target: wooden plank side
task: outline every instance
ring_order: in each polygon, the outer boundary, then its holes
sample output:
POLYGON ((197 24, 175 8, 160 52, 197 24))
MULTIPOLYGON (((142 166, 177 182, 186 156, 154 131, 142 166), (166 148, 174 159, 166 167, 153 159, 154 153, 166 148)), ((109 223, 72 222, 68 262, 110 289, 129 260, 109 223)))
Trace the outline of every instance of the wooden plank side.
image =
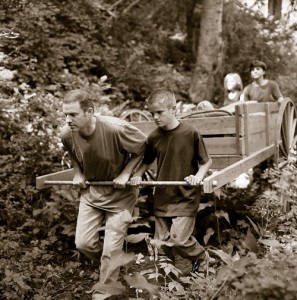
POLYGON ((220 156, 212 155, 211 158, 212 158, 212 162, 211 169, 220 170, 225 168, 232 164, 233 164, 243 158, 239 155, 234 155, 230 156, 226 155, 224 156, 220 156))
MULTIPOLYGON (((221 116, 223 117, 199 118, 194 118, 181 120, 181 122, 189 123, 193 126, 198 129, 203 136, 208 135, 232 135, 236 133, 235 126, 235 116, 221 116)), ((146 134, 148 134, 153 131, 157 127, 153 121, 147 121, 145 122, 130 122, 135 126, 141 130, 146 134)))
MULTIPOLYGON (((252 134, 262 132, 267 130, 267 125, 266 114, 262 113, 260 114, 249 114, 248 119, 248 134, 252 134)), ((243 120, 245 120, 244 115, 239 115, 239 118, 237 119, 238 125, 239 136, 244 136, 245 134, 245 124, 243 120)), ((276 128, 276 126, 277 114, 270 114, 269 119, 269 128, 270 130, 276 128)))
POLYGON ((182 122, 185 122, 190 124, 199 130, 200 132, 203 136, 212 135, 222 134, 223 135, 235 135, 236 133, 235 122, 235 116, 220 116, 222 117, 200 118, 195 118, 182 120, 182 122))
POLYGON ((249 110, 248 108, 250 114, 259 113, 265 113, 266 111, 266 103, 268 103, 270 107, 270 112, 273 113, 278 113, 279 109, 279 107, 278 103, 274 102, 266 102, 260 103, 252 101, 246 101, 238 104, 238 109, 240 114, 244 114, 244 105, 248 105, 249 106, 249 110))
POLYGON ((253 116, 249 115, 249 126, 248 131, 249 139, 248 137, 249 146, 248 146, 250 153, 255 152, 267 146, 274 144, 275 142, 276 126, 277 126, 276 122, 277 116, 276 114, 270 114, 269 111, 270 107, 268 104, 266 107, 268 113, 263 117, 253 115, 253 116))
POLYGON ((271 117, 270 107, 269 103, 265 103, 265 109, 266 113, 265 117, 265 121, 266 129, 265 127, 266 137, 266 146, 269 146, 270 144, 270 133, 271 117))
POLYGON ((266 131, 266 114, 263 113, 259 114, 249 114, 248 121, 249 123, 248 134, 253 134, 266 131))
POLYGON ((60 181, 66 181, 73 180, 74 173, 74 169, 73 168, 71 169, 65 170, 49 174, 37 177, 36 180, 36 188, 38 189, 42 189, 48 187, 44 185, 45 180, 46 181, 53 181, 51 180, 60 181))
POLYGON ((235 136, 233 137, 210 137, 204 136, 204 141, 207 149, 210 155, 234 155, 238 154, 237 149, 237 140, 235 136))
POLYGON ((251 168, 257 165, 263 161, 273 156, 274 152, 274 144, 264 148, 256 152, 225 168, 207 177, 203 181, 203 189, 205 193, 211 193, 215 190, 221 187, 235 179, 241 174, 247 172, 251 168))
POLYGON ((242 152, 239 152, 239 154, 247 156, 256 151, 257 151, 266 146, 272 145, 275 141, 275 130, 276 122, 278 114, 278 104, 269 102, 263 103, 256 103, 248 104, 248 102, 240 104, 236 107, 236 114, 239 134, 243 139, 242 152))
POLYGON ((250 153, 253 153, 261 149, 266 147, 266 133, 264 130, 263 132, 254 134, 253 135, 249 135, 249 145, 250 153))
POLYGON ((272 114, 270 120, 269 131, 270 129, 269 136, 269 144, 271 144, 275 143, 277 130, 277 124, 278 114, 272 114))
POLYGON ((250 154, 249 143, 249 124, 250 126, 249 119, 249 109, 251 105, 244 104, 243 106, 244 118, 244 132, 245 150, 245 155, 249 155, 250 154))
POLYGON ((241 134, 241 125, 243 122, 243 117, 240 115, 239 114, 238 106, 235 106, 235 123, 236 135, 235 133, 236 139, 237 153, 242 155, 242 150, 243 148, 241 134))

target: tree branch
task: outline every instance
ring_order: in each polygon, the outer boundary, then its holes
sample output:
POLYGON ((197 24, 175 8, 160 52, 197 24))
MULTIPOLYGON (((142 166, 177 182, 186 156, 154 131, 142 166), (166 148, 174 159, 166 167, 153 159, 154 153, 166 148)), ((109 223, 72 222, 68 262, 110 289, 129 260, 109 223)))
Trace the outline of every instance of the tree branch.
POLYGON ((142 0, 136 0, 130 4, 125 10, 124 8, 123 14, 126 14, 130 9, 141 1, 142 0))

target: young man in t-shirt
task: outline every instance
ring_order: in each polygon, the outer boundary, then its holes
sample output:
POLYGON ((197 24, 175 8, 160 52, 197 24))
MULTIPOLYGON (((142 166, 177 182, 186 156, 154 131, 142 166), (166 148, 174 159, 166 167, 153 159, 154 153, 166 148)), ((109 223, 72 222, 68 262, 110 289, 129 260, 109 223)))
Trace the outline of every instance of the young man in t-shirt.
MULTIPOLYGON (((189 184, 186 186, 156 186, 154 194, 155 238, 160 240, 172 242, 175 249, 179 255, 192 261, 193 265, 192 272, 198 271, 200 260, 204 260, 204 249, 192 235, 195 226, 196 216, 200 200, 201 190, 199 184, 203 179, 209 169, 212 162, 207 151, 201 135, 197 129, 186 123, 181 123, 176 117, 176 100, 173 92, 166 89, 160 89, 153 92, 147 100, 148 109, 152 115, 155 122, 158 127, 148 136, 144 157, 141 165, 134 175, 130 180, 133 185, 139 185, 142 176, 152 162, 157 158, 157 181, 179 181, 184 180, 189 184)), ((165 253, 168 257, 173 258, 171 248, 167 247, 163 247, 165 253)))
MULTIPOLYGON (((70 156, 75 172, 73 184, 80 187, 80 202, 77 223, 75 241, 77 249, 92 260, 97 261, 101 258, 100 275, 100 284, 112 286, 118 280, 119 268, 114 269, 111 263, 113 256, 121 251, 128 226, 132 221, 131 215, 136 199, 136 190, 132 187, 125 187, 135 166, 139 163, 143 155, 146 136, 140 130, 123 120, 114 117, 94 115, 93 94, 83 90, 74 90, 67 93, 63 100, 63 111, 65 115, 67 124, 61 129, 61 137, 63 144, 70 156), (85 181, 113 181, 114 185, 108 186, 87 186, 85 181), (105 232, 103 246, 99 239, 98 230, 105 222, 105 232)), ((107 299, 109 296, 103 291, 97 290, 93 296, 94 299, 107 299)))
POLYGON ((253 82, 248 85, 244 88, 243 95, 243 100, 245 101, 254 100, 260 102, 271 102, 278 101, 279 104, 283 102, 284 99, 281 93, 278 85, 275 81, 266 79, 265 77, 266 73, 266 64, 261 61, 256 60, 251 63, 250 68, 251 75, 253 82))
MULTIPOLYGON (((246 86, 243 91, 243 97, 244 101, 254 100, 260 102, 273 102, 277 101, 280 105, 284 100, 284 98, 281 93, 278 85, 275 81, 266 79, 265 77, 267 68, 265 63, 258 60, 256 60, 251 63, 250 68, 251 75, 253 82, 246 86)), ((253 168, 253 181, 258 181, 258 178, 260 178, 263 171, 271 164, 271 160, 267 160, 262 162, 257 166, 253 168)), ((260 187, 261 190, 261 184, 260 187)))

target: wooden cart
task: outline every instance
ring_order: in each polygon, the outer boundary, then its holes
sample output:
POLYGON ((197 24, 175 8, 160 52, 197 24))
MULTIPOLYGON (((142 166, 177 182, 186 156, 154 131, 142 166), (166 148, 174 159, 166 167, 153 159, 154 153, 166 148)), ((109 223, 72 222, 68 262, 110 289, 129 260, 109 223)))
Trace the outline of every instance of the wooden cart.
MULTIPOLYGON (((288 158, 292 150, 296 150, 297 138, 297 111, 295 106, 291 99, 287 98, 281 105, 271 102, 265 103, 243 102, 233 107, 222 110, 209 112, 207 116, 202 116, 201 113, 195 112, 182 116, 180 116, 181 122, 187 122, 198 128, 202 135, 213 161, 212 169, 217 170, 212 175, 205 178, 203 182, 203 187, 204 193, 210 193, 219 188, 232 181, 241 174, 246 172, 251 168, 268 159, 273 158, 275 162, 288 158)), ((73 177, 73 169, 67 170, 46 175, 37 178, 36 183, 37 188, 41 189, 54 184, 70 184, 73 177)), ((133 122, 133 124, 147 134, 148 134, 157 127, 153 121, 145 121, 143 122, 133 122)), ((161 185, 186 184, 185 182, 153 182, 146 185, 161 185)), ((112 182, 104 182, 101 184, 112 184, 112 182)))

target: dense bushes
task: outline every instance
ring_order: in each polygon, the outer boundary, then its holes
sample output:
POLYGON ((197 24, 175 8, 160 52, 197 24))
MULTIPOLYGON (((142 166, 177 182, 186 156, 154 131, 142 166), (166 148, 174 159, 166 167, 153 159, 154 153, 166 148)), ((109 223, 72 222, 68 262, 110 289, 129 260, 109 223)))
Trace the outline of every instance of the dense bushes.
MULTIPOLYGON (((74 1, 64 0, 62 6, 60 1, 11 1, 11 5, 3 6, 0 10, 0 19, 4 25, 4 33, 13 31, 19 34, 14 38, 1 37, 1 50, 10 57, 10 61, 4 60, 4 67, 15 72, 18 84, 25 82, 32 88, 44 86, 60 91, 90 83, 98 83, 100 76, 107 75, 109 82, 120 91, 119 95, 122 100, 143 101, 152 89, 161 86, 168 86, 176 92, 180 100, 189 101, 188 90, 195 61, 193 49, 197 48, 197 37, 189 36, 197 31, 201 7, 198 3, 195 10, 191 15, 195 20, 188 20, 190 12, 186 2, 182 4, 176 0, 173 5, 167 5, 169 1, 161 2, 153 0, 130 7, 120 2, 111 3, 101 0, 96 2, 88 1, 74 1)), ((224 23, 224 68, 218 71, 214 102, 221 103, 223 96, 223 79, 226 73, 237 72, 242 76, 245 85, 249 83, 249 60, 256 58, 265 60, 269 67, 268 75, 272 79, 277 79, 281 74, 286 81, 280 80, 280 86, 286 96, 294 97, 295 81, 290 79, 292 72, 291 67, 296 59, 292 37, 294 26, 264 18, 259 14, 249 10, 235 1, 230 1, 225 4, 224 23)))

